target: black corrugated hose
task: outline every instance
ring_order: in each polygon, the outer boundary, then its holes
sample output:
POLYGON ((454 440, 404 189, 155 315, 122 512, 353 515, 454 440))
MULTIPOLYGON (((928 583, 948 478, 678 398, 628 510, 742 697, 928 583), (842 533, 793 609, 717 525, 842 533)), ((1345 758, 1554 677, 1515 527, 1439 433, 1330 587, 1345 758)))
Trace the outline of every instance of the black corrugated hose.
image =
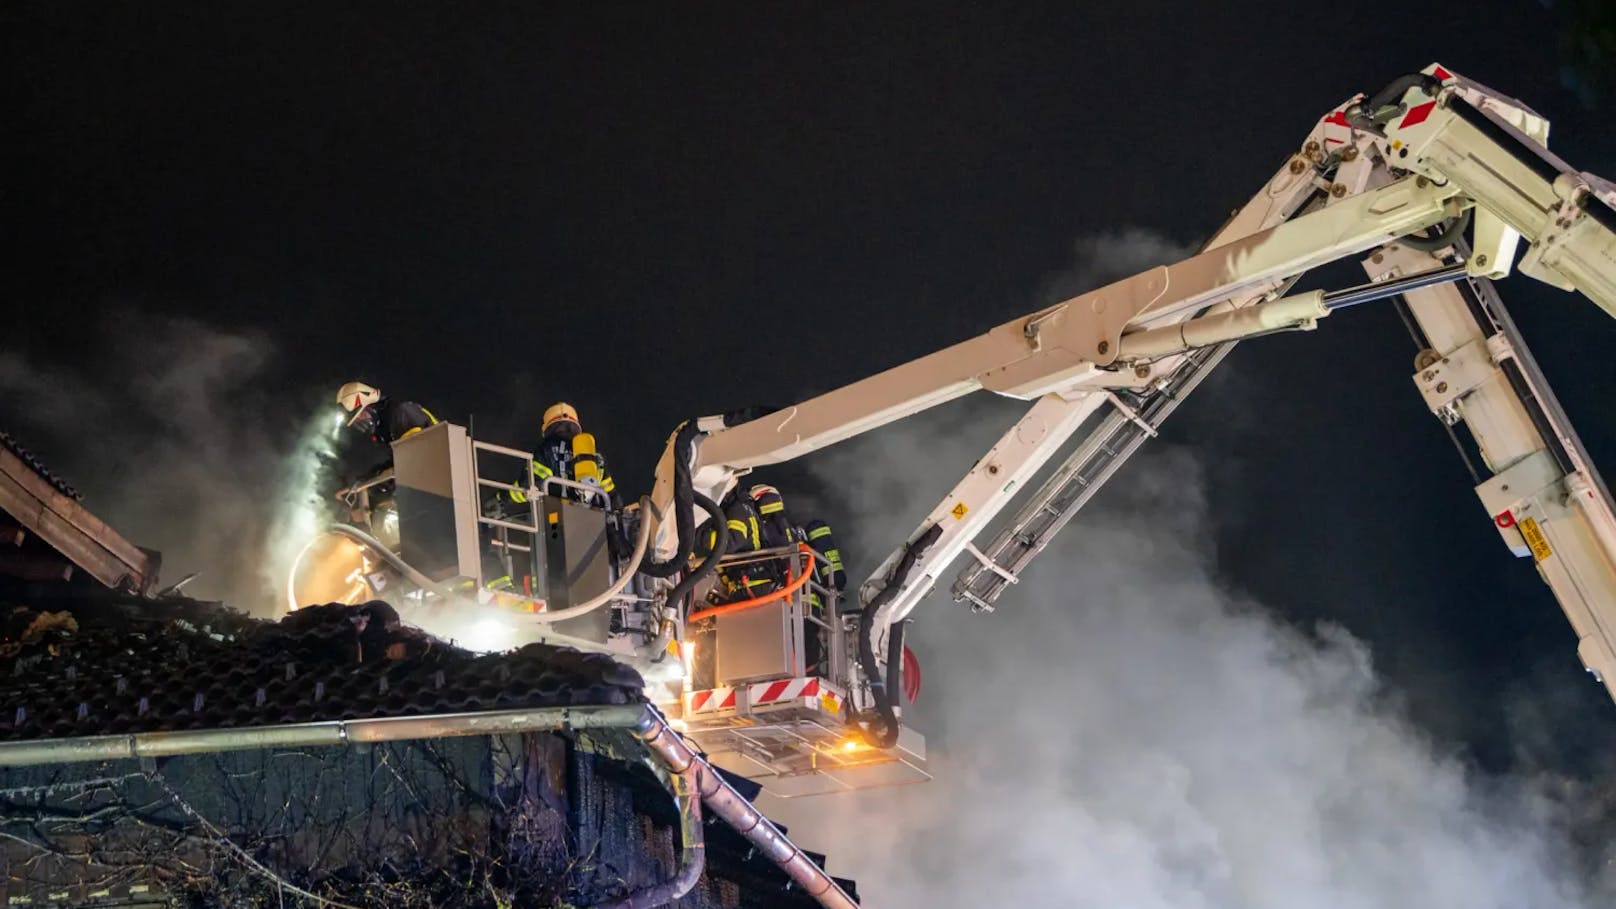
MULTIPOLYGON (((666 578, 685 568, 694 542, 694 521, 693 517, 694 497, 691 476, 694 441, 700 433, 695 420, 687 420, 677 429, 674 446, 674 518, 677 530, 678 550, 669 560, 662 562, 647 560, 642 562, 638 571, 653 577, 666 578)), ((642 516, 643 521, 650 516, 642 516)))
MULTIPOLYGON (((693 513, 695 505, 691 474, 695 440, 704 433, 700 427, 703 420, 690 419, 682 423, 676 431, 674 445, 674 518, 676 525, 679 551, 666 562, 642 561, 639 571, 654 577, 667 578, 684 569, 693 548, 695 527, 693 513)), ((729 412, 716 419, 726 428, 746 422, 772 411, 768 408, 754 407, 729 412)), ((716 516, 719 526, 723 526, 724 518, 716 516)))
POLYGON ((1421 73, 1413 73, 1396 79, 1353 110, 1348 111, 1349 122, 1356 128, 1382 135, 1382 128, 1393 117, 1401 112, 1401 99, 1411 87, 1420 86, 1429 94, 1434 96, 1440 87, 1442 81, 1434 76, 1421 73))
POLYGON ((875 705, 875 720, 860 720, 861 731, 871 746, 888 750, 896 744, 899 733, 899 724, 889 691, 900 690, 904 622, 896 623, 890 631, 886 679, 882 678, 874 655, 873 624, 876 613, 899 592, 916 563, 942 534, 942 524, 933 524, 908 545, 889 576, 883 589, 866 603, 861 613, 859 632, 859 657, 861 667, 870 685, 875 705))
POLYGON ((682 609, 682 600, 698 583, 717 568, 718 564, 728 553, 730 538, 725 528, 726 520, 724 513, 717 503, 705 495, 692 492, 694 503, 708 513, 714 521, 715 534, 716 538, 713 551, 695 568, 686 573, 685 577, 668 593, 667 602, 673 609, 682 609))

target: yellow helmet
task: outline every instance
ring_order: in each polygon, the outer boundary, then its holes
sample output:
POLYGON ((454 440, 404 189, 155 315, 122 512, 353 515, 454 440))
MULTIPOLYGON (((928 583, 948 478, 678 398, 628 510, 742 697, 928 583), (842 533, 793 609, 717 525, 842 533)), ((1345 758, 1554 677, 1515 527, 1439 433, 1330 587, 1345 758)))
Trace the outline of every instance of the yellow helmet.
POLYGON ((551 435, 553 430, 558 431, 568 429, 574 435, 581 431, 581 425, 577 412, 570 404, 563 402, 557 402, 549 407, 545 412, 543 418, 542 433, 547 436, 551 435), (572 424, 568 427, 560 425, 568 423, 572 424))
POLYGON ((379 389, 359 381, 352 381, 342 385, 337 394, 337 402, 349 416, 348 424, 352 425, 359 420, 369 407, 377 403, 381 398, 379 389))

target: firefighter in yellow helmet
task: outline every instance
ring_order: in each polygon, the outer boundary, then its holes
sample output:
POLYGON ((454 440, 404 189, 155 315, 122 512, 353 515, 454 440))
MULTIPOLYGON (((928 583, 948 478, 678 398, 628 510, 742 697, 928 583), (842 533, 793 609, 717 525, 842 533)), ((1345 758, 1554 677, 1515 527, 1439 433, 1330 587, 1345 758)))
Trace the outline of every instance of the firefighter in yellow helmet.
MULTIPOLYGON (((577 410, 567 403, 559 402, 549 407, 544 414, 540 440, 532 464, 535 485, 542 489, 546 480, 552 477, 578 482, 594 481, 608 497, 610 511, 621 511, 621 500, 604 458, 596 451, 592 434, 583 433, 577 410)), ((518 503, 527 502, 526 494, 516 490, 510 497, 518 503)), ((569 497, 579 499, 584 497, 582 493, 568 492, 569 497)))

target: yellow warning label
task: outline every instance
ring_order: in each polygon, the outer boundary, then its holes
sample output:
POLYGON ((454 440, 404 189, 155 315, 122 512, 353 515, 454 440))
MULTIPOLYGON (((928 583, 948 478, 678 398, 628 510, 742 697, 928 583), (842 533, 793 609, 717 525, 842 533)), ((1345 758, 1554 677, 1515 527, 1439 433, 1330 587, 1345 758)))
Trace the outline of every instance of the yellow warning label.
POLYGON ((1541 561, 1552 555, 1552 550, 1534 518, 1524 518, 1519 523, 1522 533, 1536 560, 1541 561))
POLYGON ((952 516, 956 519, 962 519, 967 513, 969 509, 963 502, 958 502, 951 511, 952 516))
POLYGON ((823 692, 820 697, 821 706, 827 712, 834 714, 838 712, 838 702, 836 697, 833 693, 827 692, 823 692))

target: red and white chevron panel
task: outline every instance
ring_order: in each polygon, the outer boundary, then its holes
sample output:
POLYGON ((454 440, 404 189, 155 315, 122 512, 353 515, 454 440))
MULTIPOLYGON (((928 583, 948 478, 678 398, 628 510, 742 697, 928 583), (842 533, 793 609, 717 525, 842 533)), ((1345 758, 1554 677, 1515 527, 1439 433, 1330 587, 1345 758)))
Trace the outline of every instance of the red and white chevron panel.
POLYGON ((708 714, 735 708, 736 692, 733 687, 722 687, 716 689, 688 692, 684 695, 684 711, 686 715, 708 714))
MULTIPOLYGON (((802 677, 755 683, 746 687, 746 703, 752 707, 778 706, 794 702, 801 706, 814 706, 828 713, 839 714, 846 700, 845 692, 825 680, 815 677, 802 677)), ((692 692, 684 694, 684 712, 686 716, 697 716, 735 709, 737 705, 737 690, 731 686, 692 692)))

